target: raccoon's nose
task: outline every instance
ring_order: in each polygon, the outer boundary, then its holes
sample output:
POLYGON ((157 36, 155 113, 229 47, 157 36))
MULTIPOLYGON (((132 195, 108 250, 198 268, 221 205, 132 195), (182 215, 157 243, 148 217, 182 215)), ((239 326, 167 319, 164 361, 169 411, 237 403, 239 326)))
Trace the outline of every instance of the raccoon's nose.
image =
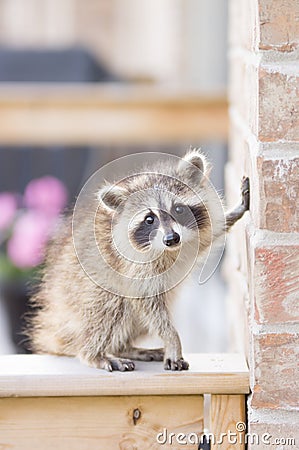
POLYGON ((168 234, 163 237, 163 243, 167 246, 172 246, 177 245, 180 241, 180 236, 178 233, 174 232, 168 234))

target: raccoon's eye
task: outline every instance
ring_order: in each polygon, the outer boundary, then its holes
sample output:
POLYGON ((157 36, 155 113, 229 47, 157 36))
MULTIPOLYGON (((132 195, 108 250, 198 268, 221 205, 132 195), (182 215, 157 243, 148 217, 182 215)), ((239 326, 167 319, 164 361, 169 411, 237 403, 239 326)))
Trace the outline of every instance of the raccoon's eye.
POLYGON ((176 214, 181 215, 185 213, 186 213, 186 209, 187 209, 185 205, 179 204, 177 205, 176 205, 174 209, 176 214))
POLYGON ((153 223, 155 219, 154 216, 150 215, 147 215, 144 220, 144 222, 148 225, 154 224, 153 223))

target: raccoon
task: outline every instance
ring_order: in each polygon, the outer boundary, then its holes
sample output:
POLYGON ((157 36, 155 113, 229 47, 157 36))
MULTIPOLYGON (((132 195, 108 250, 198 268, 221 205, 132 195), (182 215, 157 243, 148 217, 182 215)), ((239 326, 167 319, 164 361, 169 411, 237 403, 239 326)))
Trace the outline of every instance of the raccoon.
POLYGON ((170 164, 159 164, 112 184, 101 186, 94 197, 86 200, 86 207, 77 214, 76 231, 72 225, 71 217, 66 218, 48 249, 42 282, 32 301, 38 312, 30 321, 28 329, 32 351, 39 353, 74 356, 84 363, 100 369, 126 371, 135 370, 134 360, 151 361, 164 361, 164 369, 175 371, 187 370, 189 366, 182 356, 181 342, 170 316, 170 304, 187 272, 192 269, 191 261, 200 259, 213 241, 224 235, 249 207, 249 179, 244 179, 242 185, 242 202, 237 208, 225 214, 209 182, 210 165, 199 149, 191 149, 184 158, 170 164), (157 349, 135 348, 134 342, 138 337, 147 333, 156 334, 162 339, 164 347, 157 349), (90 223, 94 225, 93 236, 87 231, 90 223), (75 232, 76 246, 73 238, 75 232))

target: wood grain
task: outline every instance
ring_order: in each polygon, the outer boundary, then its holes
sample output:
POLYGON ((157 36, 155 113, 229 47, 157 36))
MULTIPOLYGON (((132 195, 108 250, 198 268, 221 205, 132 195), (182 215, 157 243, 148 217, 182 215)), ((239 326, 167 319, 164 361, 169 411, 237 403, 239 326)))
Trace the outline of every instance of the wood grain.
POLYGON ((153 142, 160 143, 184 141, 190 143, 200 140, 209 139, 222 141, 227 139, 228 131, 228 121, 227 102, 224 95, 203 95, 197 92, 181 89, 171 89, 163 87, 136 87, 125 85, 90 86, 86 85, 37 85, 33 86, 0 84, 0 144, 66 144, 70 145, 105 144, 141 144, 153 142))
MULTIPOLYGON (((0 449, 21 450, 109 450, 120 449, 124 450, 135 449, 141 450, 152 449, 175 449, 178 445, 162 445, 157 442, 157 435, 167 428, 167 435, 171 432, 176 433, 195 433, 199 435, 203 429, 203 396, 162 396, 128 397, 81 397, 0 399, 0 449), (140 417, 134 424, 133 413, 136 408, 140 411, 140 417)), ((194 445, 182 445, 186 449, 194 449, 194 445)), ((164 439, 161 435, 160 442, 164 439)))
POLYGON ((215 442, 211 442, 211 450, 244 450, 244 436, 245 434, 243 426, 246 427, 245 403, 245 395, 211 395, 210 416, 210 431, 215 438, 215 442), (225 433, 224 440, 220 442, 221 438, 221 433, 225 433), (229 432, 234 434, 227 436, 229 432))
POLYGON ((244 356, 239 354, 190 354, 185 356, 190 365, 190 371, 174 372, 164 371, 162 363, 148 362, 150 363, 136 362, 136 371, 124 373, 115 372, 109 373, 103 370, 94 369, 80 364, 75 358, 59 357, 47 355, 6 355, 0 356, 0 397, 23 396, 90 396, 99 395, 103 396, 112 395, 166 395, 179 394, 184 395, 210 393, 249 393, 249 379, 248 368, 244 356))

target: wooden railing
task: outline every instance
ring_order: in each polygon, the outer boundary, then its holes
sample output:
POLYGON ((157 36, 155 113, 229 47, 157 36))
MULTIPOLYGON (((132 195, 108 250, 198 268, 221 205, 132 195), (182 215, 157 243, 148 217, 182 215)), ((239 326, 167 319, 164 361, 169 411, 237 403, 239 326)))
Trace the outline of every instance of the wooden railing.
POLYGON ((249 379, 247 366, 243 356, 237 354, 185 355, 190 364, 190 370, 186 372, 165 372, 161 363, 136 363, 136 371, 129 373, 107 372, 84 366, 72 358, 32 355, 13 355, 0 357, 0 449, 66 450, 160 449, 197 448, 204 432, 208 433, 212 449, 244 449, 244 435, 238 423, 245 424, 245 396, 249 391, 249 379), (228 433, 235 433, 237 442, 232 445, 228 433))
POLYGON ((201 140, 226 141, 228 132, 228 124, 227 103, 224 95, 203 95, 195 91, 162 87, 139 87, 127 85, 72 85, 68 84, 60 85, 41 85, 0 84, 0 143, 13 145, 36 144, 67 144, 76 145, 99 144, 133 144, 177 142, 184 141, 189 143, 201 140))

